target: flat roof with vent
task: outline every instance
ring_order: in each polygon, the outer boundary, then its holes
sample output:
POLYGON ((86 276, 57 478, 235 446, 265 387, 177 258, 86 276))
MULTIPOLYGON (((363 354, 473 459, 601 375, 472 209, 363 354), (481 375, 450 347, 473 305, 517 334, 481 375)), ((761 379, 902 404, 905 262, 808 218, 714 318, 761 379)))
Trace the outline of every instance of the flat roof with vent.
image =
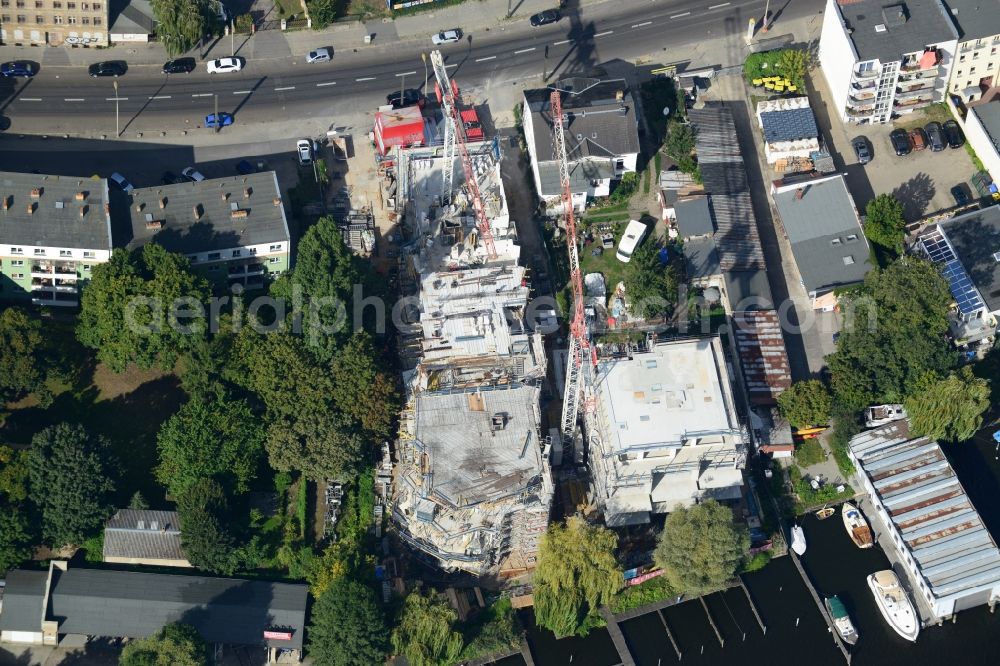
POLYGON ((6 172, 0 172, 0 254, 7 254, 10 249, 2 246, 28 246, 109 251, 112 246, 107 183, 106 179, 6 172))
POLYGON ((858 56, 858 61, 869 61, 892 62, 901 60, 904 55, 922 51, 928 46, 957 39, 958 33, 948 14, 947 10, 940 0, 907 0, 900 2, 881 0, 837 0, 836 4, 858 56))
POLYGON ((995 205, 987 208, 960 215, 937 226, 941 234, 947 238, 947 245, 943 250, 939 249, 941 244, 933 242, 933 236, 924 241, 924 245, 934 260, 943 263, 953 295, 964 313, 977 310, 977 296, 981 296, 989 312, 1000 311, 1000 247, 1000 206, 995 205), (961 270, 948 264, 954 258, 961 264, 961 270), (953 256, 947 250, 953 250, 953 256))
POLYGON ((289 233, 282 199, 275 171, 170 185, 134 189, 129 208, 132 236, 126 247, 133 249, 153 240, 174 252, 191 253, 242 247, 289 240, 289 233))

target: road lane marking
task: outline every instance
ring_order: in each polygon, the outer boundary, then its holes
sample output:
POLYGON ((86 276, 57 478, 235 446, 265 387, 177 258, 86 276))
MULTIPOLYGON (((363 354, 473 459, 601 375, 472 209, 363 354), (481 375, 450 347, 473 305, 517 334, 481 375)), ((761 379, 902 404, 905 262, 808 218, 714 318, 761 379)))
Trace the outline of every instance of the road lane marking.
POLYGON ((111 98, 106 98, 106 101, 126 101, 129 99, 126 97, 109 97, 111 98))
POLYGON ((524 49, 518 50, 514 52, 515 55, 530 52, 535 50, 535 47, 531 47, 524 49))
POLYGON ((19 97, 19 101, 32 102, 41 102, 43 98, 22 98, 24 97, 20 98, 19 97))
POLYGON ((632 29, 634 29, 650 25, 652 24, 652 21, 645 21, 645 22, 637 24, 631 26, 632 29))
POLYGON ((729 2, 713 5, 709 7, 709 10, 721 8, 728 6, 732 3, 729 2))
POLYGON ((397 77, 401 77, 405 76, 414 75, 418 72, 415 71, 411 71, 407 72, 401 73, 396 73, 395 76, 397 77))
POLYGON ((296 86, 287 86, 283 87, 277 87, 273 90, 277 92, 281 91, 294 90, 296 86))
POLYGON ((82 102, 86 100, 83 98, 64 98, 65 103, 66 102, 82 102))
POLYGON ((318 83, 317 82, 316 87, 322 87, 327 86, 336 85, 336 82, 326 82, 324 83, 318 83))
POLYGON ((171 95, 161 95, 157 96, 150 96, 149 99, 152 100, 171 99, 171 95))
POLYGON ((593 37, 595 38, 605 36, 612 34, 613 34, 614 30, 610 30, 599 33, 596 33, 593 37))
POLYGON ((239 95, 242 94, 250 94, 254 91, 250 90, 243 90, 239 91, 235 91, 231 94, 239 95))
POLYGON ((355 81, 357 82, 361 82, 375 80, 376 77, 362 77, 360 78, 356 78, 355 81))
POLYGON ((212 93, 199 93, 190 95, 194 98, 201 97, 206 97, 211 96, 214 94, 212 93))
POLYGON ((445 69, 454 68, 454 67, 458 67, 458 63, 454 63, 456 64, 451 64, 445 65, 445 69))
POLYGON ((568 40, 564 40, 557 42, 556 42, 552 45, 556 46, 563 45, 571 42, 573 40, 566 39, 568 40))
POLYGON ((476 62, 482 62, 496 59, 497 55, 492 55, 494 56, 490 56, 476 59, 476 62))
POLYGON ((669 18, 674 19, 675 19, 687 16, 691 14, 690 10, 689 12, 680 13, 682 14, 673 15, 669 18))

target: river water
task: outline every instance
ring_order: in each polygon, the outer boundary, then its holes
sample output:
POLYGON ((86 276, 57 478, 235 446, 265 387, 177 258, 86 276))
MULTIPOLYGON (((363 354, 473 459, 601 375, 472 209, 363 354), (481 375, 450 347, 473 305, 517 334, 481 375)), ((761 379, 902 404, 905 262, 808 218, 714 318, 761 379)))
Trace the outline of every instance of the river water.
MULTIPOLYGON (((744 576, 744 581, 766 627, 766 635, 761 629, 741 588, 707 596, 706 605, 725 642, 721 645, 698 599, 662 610, 662 619, 656 611, 624 622, 620 626, 638 666, 661 666, 674 663, 702 665, 743 664, 838 666, 846 664, 811 596, 789 557, 775 559, 763 570, 744 576), (664 628, 667 623, 683 655, 680 662, 664 628)), ((823 522, 810 515, 803 520, 808 546, 801 563, 821 596, 838 594, 847 606, 861 637, 852 651, 852 666, 994 666, 1000 663, 1000 610, 993 616, 985 606, 960 613, 956 624, 923 628, 916 645, 899 638, 881 617, 865 581, 867 574, 890 566, 882 549, 858 550, 849 539, 838 514, 823 522)), ((980 435, 976 440, 945 449, 961 481, 994 537, 1000 532, 1000 461, 988 436, 980 435)), ((620 661, 607 630, 593 631, 588 637, 556 640, 550 632, 536 628, 529 610, 521 616, 537 666, 613 666, 620 661)), ((523 659, 518 656, 499 662, 503 666, 522 666, 523 659)))

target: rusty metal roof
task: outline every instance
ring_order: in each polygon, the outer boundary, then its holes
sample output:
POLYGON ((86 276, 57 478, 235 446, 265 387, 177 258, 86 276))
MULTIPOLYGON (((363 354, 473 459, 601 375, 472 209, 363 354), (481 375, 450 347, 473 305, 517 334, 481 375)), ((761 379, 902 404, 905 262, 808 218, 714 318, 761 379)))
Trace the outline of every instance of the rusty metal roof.
POLYGON ((778 395, 791 386, 790 368, 778 315, 774 310, 734 312, 735 329, 734 334, 744 379, 750 403, 762 405, 774 405, 778 395))

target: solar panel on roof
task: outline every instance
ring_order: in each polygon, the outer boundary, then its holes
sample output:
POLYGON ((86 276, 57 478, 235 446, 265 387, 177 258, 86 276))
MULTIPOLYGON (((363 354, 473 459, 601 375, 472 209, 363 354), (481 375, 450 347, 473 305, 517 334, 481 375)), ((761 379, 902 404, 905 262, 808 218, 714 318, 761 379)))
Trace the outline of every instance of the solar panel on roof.
POLYGON ((923 239, 923 244, 928 256, 933 262, 944 265, 943 274, 949 282, 949 288, 962 314, 971 314, 984 307, 984 303, 976 288, 962 265, 944 238, 938 231, 923 239))

